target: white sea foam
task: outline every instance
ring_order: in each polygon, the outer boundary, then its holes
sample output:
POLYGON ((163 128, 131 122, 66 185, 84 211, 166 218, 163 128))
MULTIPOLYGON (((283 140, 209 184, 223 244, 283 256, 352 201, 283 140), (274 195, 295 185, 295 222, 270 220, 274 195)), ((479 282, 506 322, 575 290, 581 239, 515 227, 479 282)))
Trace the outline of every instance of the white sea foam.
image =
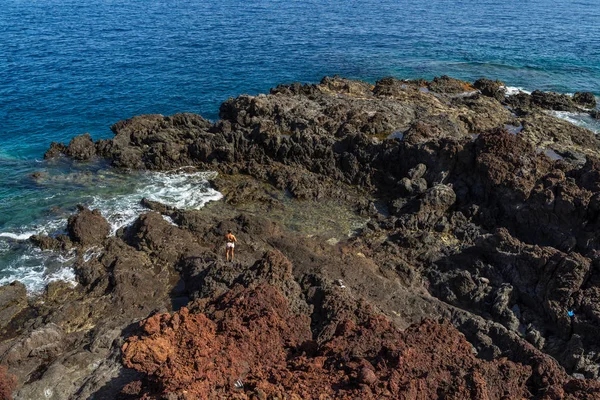
POLYGON ((174 226, 178 226, 173 220, 171 217, 164 215, 162 216, 164 220, 168 222, 170 224, 174 226))
POLYGON ((76 278, 73 268, 61 268, 61 269, 51 274, 47 275, 44 281, 44 286, 51 282, 56 281, 64 281, 70 284, 74 287, 78 284, 76 278))
POLYGON ((111 225, 111 235, 115 234, 117 230, 134 222, 140 214, 147 211, 140 203, 143 197, 166 205, 183 209, 200 209, 208 202, 222 199, 222 194, 211 188, 208 184, 208 180, 215 177, 217 173, 205 172, 186 173, 184 172, 174 172, 155 172, 143 174, 140 178, 140 185, 133 193, 109 197, 95 196, 90 204, 90 208, 98 208, 111 225))
POLYGON ((575 125, 583 127, 588 129, 596 133, 600 133, 600 123, 592 118, 586 113, 575 112, 559 111, 547 111, 548 114, 567 121, 575 125))
POLYGON ((531 92, 519 87, 505 86, 504 88, 506 92, 505 92, 507 96, 511 95, 515 95, 519 93, 522 93, 531 94, 531 92))
MULTIPOLYGON (((123 194, 113 195, 110 190, 90 196, 87 206, 93 209, 97 208, 111 225, 111 235, 115 234, 117 230, 134 222, 140 214, 149 211, 141 205, 141 199, 146 198, 171 206, 184 209, 200 209, 208 202, 222 199, 222 194, 209 187, 208 180, 215 177, 217 173, 205 172, 185 172, 182 170, 170 172, 146 172, 131 180, 131 192, 123 194)), ((25 241, 35 234, 53 234, 65 232, 67 219, 62 217, 46 221, 42 224, 29 226, 10 232, 0 232, 0 256, 8 254, 7 265, 3 265, 0 285, 18 280, 25 284, 31 294, 42 291, 48 283, 57 280, 63 280, 75 284, 75 276, 72 266, 75 259, 75 254, 64 256, 48 251, 41 251, 25 241)), ((101 254, 100 249, 90 249, 83 255, 85 262, 101 254)), ((175 224, 170 218, 164 218, 170 223, 175 224)))
POLYGON ((0 280, 0 285, 8 284, 17 279, 26 286, 29 293, 38 293, 44 290, 47 284, 54 281, 61 280, 65 281, 73 285, 77 285, 74 272, 71 266, 75 258, 74 255, 65 256, 59 255, 50 251, 42 251, 36 248, 30 246, 27 251, 19 256, 3 268, 3 276, 0 280))
POLYGON ((88 249, 87 249, 83 255, 83 260, 86 262, 90 261, 93 258, 98 258, 102 253, 102 249, 98 247, 93 247, 88 249))
POLYGON ((6 238, 18 241, 28 240, 31 236, 36 234, 38 233, 34 231, 30 231, 28 232, 20 233, 4 232, 0 232, 0 238, 6 238))

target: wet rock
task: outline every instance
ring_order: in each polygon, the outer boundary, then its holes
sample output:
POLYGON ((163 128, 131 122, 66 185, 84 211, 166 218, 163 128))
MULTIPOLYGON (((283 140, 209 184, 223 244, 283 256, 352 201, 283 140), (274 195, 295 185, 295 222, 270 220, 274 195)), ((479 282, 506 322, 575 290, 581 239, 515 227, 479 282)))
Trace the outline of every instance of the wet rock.
POLYGON ((71 240, 75 243, 84 247, 87 247, 101 244, 110 232, 110 225, 102 215, 99 210, 94 210, 92 211, 80 205, 79 209, 79 213, 69 218, 67 228, 71 240))
POLYGON ((146 198, 142 198, 141 202, 141 205, 151 210, 164 215, 169 215, 173 214, 176 210, 175 208, 165 205, 159 202, 150 200, 146 198))
POLYGON ((67 153, 67 146, 61 143, 53 142, 52 142, 49 149, 45 152, 44 157, 44 159, 51 159, 56 158, 67 153))
POLYGON ((596 103, 596 99, 593 93, 589 92, 576 92, 573 96, 573 101, 577 104, 586 108, 595 108, 597 104, 596 103))
POLYGON ((519 92, 512 95, 507 96, 506 100, 506 104, 512 108, 515 112, 515 115, 526 115, 528 110, 532 107, 531 95, 523 92, 519 92))
POLYGON ((31 243, 43 250, 66 251, 70 250, 73 246, 73 244, 68 236, 64 235, 58 235, 55 237, 51 237, 47 235, 33 235, 28 239, 31 243))
POLYGON ((40 182, 46 179, 49 175, 46 171, 36 171, 30 175, 32 179, 33 179, 37 182, 40 182))
POLYGON ((84 161, 92 159, 96 154, 95 145, 89 133, 74 137, 70 142, 66 149, 66 155, 75 160, 84 161))
POLYGON ((577 108, 572 99, 567 95, 551 92, 544 92, 537 90, 531 93, 531 100, 532 104, 542 108, 550 110, 563 111, 576 111, 577 108))
POLYGON ((494 98, 499 101, 503 101, 505 97, 506 91, 505 84, 502 82, 497 80, 495 81, 485 78, 481 78, 473 83, 473 86, 480 91, 483 95, 494 98))

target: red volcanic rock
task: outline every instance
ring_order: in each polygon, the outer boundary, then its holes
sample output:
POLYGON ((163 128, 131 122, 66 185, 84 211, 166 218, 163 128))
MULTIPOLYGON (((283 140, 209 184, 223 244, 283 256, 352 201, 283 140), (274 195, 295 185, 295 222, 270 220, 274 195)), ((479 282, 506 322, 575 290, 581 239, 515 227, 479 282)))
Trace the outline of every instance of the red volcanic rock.
POLYGON ((196 393, 201 397, 233 391, 236 380, 246 381, 251 375, 254 379, 267 379, 272 371, 285 370, 289 352, 311 338, 310 321, 307 316, 294 316, 289 311, 286 300, 274 287, 263 285, 251 291, 236 287, 222 297, 214 310, 214 320, 203 314, 192 314, 185 308, 172 316, 168 314, 158 314, 145 321, 142 326, 144 337, 132 337, 123 347, 125 365, 147 373, 159 380, 159 384, 164 392, 183 392, 196 393))
POLYGON ((373 370, 367 367, 363 367, 360 372, 360 374, 359 378, 362 383, 368 384, 370 385, 376 383, 378 379, 376 375, 373 371, 373 370))
POLYGON ((16 380, 15 376, 8 374, 6 366, 0 366, 0 399, 5 400, 12 400, 12 396, 11 394, 13 390, 16 386, 16 380))
MULTIPOLYGON (((502 359, 487 361, 475 357, 469 342, 450 324, 427 320, 402 332, 384 316, 372 315, 357 323, 349 320, 339 323, 333 337, 320 344, 313 343, 309 317, 290 313, 287 299, 273 286, 262 284, 253 289, 237 286, 207 306, 205 313, 192 314, 186 307, 174 314, 157 314, 141 324, 142 334, 130 338, 123 347, 124 364, 148 375, 153 389, 145 388, 139 398, 156 399, 168 394, 180 399, 229 398, 273 398, 310 399, 326 398, 347 399, 430 399, 439 398, 462 399, 516 399, 529 398, 533 395, 546 399, 575 398, 580 394, 593 398, 600 395, 600 386, 588 382, 570 381, 557 364, 546 360, 546 356, 532 367, 502 359)), ((138 391, 139 382, 127 387, 129 393, 138 391)))

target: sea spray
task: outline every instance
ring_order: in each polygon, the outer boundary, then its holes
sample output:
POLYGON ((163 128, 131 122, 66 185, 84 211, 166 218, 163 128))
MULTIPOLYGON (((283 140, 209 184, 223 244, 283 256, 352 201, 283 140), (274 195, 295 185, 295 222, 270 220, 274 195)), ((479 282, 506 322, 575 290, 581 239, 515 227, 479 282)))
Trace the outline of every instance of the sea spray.
MULTIPOLYGON (((216 176, 216 172, 191 172, 183 169, 169 172, 143 172, 128 174, 102 171, 90 172, 77 171, 55 176, 51 182, 45 184, 59 187, 77 182, 75 187, 82 204, 92 209, 98 209, 111 225, 111 235, 121 228, 132 224, 138 216, 148 210, 141 205, 141 199, 146 198, 171 206, 184 209, 200 209, 208 202, 222 199, 222 194, 211 188, 208 181, 216 176), (81 184, 88 181, 96 183, 89 185, 81 184), (97 176, 87 176, 93 173, 97 176)), ((67 215, 61 215, 44 221, 36 220, 24 226, 19 226, 0 232, 0 263, 4 266, 0 272, 0 285, 18 280, 25 284, 29 292, 40 292, 50 282, 56 280, 64 280, 74 283, 75 277, 72 267, 75 260, 75 253, 66 257, 50 251, 43 251, 33 246, 28 240, 33 234, 44 234, 55 235, 66 231, 67 215)), ((73 213, 76 202, 69 204, 61 203, 74 197, 56 194, 52 196, 55 201, 55 207, 68 207, 73 213)), ((99 255, 93 248, 84 254, 84 259, 88 260, 99 255)))
POLYGON ((596 134, 600 132, 600 121, 593 119, 589 114, 581 112, 555 111, 547 111, 548 114, 567 121, 573 124, 590 130, 596 134))

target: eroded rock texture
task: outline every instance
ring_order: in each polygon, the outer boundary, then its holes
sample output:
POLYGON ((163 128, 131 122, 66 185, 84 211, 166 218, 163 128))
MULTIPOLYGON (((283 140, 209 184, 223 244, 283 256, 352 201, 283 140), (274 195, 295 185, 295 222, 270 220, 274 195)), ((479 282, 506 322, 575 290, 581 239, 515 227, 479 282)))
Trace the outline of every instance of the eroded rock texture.
POLYGON ((507 98, 503 82, 481 79, 472 84, 443 76, 432 81, 385 78, 373 84, 334 77, 315 85, 281 85, 267 95, 243 96, 224 102, 214 123, 192 114, 139 116, 113 125, 114 139, 94 142, 84 134, 66 145, 53 143, 46 158, 62 155, 88 162, 102 157, 119 169, 170 170, 184 166, 220 172, 212 183, 226 198, 199 210, 182 210, 147 200, 141 202, 150 210, 114 236, 101 214, 83 207, 69 221, 67 235, 32 237, 32 242, 43 249, 77 255, 77 287, 53 282, 42 297, 25 299, 18 283, 2 288, 0 295, 1 324, 0 363, 18 378, 14 398, 93 399, 182 399, 227 398, 250 399, 383 399, 600 399, 600 305, 600 241, 597 228, 600 211, 600 181, 599 142, 593 133, 547 114, 548 110, 593 112, 590 94, 521 93, 507 98), (223 262, 224 235, 230 229, 238 238, 236 263, 223 262))

